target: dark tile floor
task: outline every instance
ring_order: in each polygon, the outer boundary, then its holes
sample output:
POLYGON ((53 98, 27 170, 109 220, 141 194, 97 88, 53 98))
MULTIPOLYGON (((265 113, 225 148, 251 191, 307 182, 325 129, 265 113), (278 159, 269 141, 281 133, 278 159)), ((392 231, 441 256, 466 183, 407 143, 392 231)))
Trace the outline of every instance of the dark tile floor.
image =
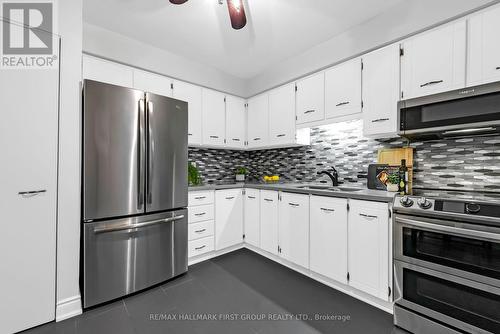
POLYGON ((90 310, 79 316, 57 323, 50 323, 24 332, 31 334, 53 333, 76 334, 85 334, 194 333, 246 333, 253 334, 276 333, 382 333, 386 334, 400 332, 393 327, 391 315, 319 283, 248 250, 240 250, 190 267, 188 273, 163 285, 98 308, 90 310), (316 315, 337 317, 337 319, 315 319, 316 315), (263 317, 260 319, 246 319, 252 317, 263 317), (195 321, 193 317, 205 317, 195 321))

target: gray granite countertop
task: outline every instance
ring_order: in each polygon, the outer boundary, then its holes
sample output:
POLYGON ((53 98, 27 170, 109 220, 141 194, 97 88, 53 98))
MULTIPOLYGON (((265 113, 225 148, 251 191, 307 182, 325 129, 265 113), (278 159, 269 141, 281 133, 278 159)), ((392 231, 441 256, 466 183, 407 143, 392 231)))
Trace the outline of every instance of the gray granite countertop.
MULTIPOLYGON (((285 191, 286 192, 316 195, 333 197, 366 200, 382 202, 392 202, 395 195, 396 194, 385 191, 377 190, 372 190, 364 188, 357 188, 362 190, 354 191, 345 191, 326 189, 316 189, 302 188, 309 186, 316 186, 319 184, 295 183, 271 183, 267 184, 261 183, 223 183, 219 184, 211 184, 189 187, 189 191, 214 190, 242 188, 247 188, 265 190, 285 191)), ((345 185, 345 187, 356 188, 356 186, 345 185)), ((325 186, 325 184, 321 184, 321 186, 325 186)))

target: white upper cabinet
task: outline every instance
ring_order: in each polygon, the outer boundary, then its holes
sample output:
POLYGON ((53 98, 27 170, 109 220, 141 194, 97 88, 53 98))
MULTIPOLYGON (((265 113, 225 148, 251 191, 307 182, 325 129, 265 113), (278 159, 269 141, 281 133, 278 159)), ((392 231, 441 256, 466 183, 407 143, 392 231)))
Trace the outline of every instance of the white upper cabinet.
POLYGON ((246 110, 245 106, 246 102, 244 99, 229 95, 226 95, 226 147, 230 148, 239 149, 245 149, 246 129, 246 110))
POLYGON ((325 197, 315 196, 311 196, 310 205, 310 269, 315 272, 347 285, 347 230, 348 226, 347 199, 325 197))
POLYGON ((297 90, 296 95, 296 110, 297 124, 300 124, 323 120, 325 117, 325 112, 324 108, 325 104, 325 77, 324 72, 321 72, 301 80, 296 83, 297 90))
POLYGON ((260 245, 261 249, 270 253, 277 255, 278 253, 278 226, 279 206, 278 191, 261 190, 260 194, 260 245))
POLYGON ((363 116, 364 126, 363 131, 365 136, 377 138, 385 138, 397 136, 398 126, 398 109, 400 72, 399 71, 400 52, 398 43, 364 55, 363 58, 362 84, 363 116))
POLYGON ((215 249, 218 250, 226 248, 243 242, 243 204, 242 189, 231 189, 229 190, 219 190, 215 192, 215 249))
POLYGON ((255 189, 245 189, 244 204, 244 220, 245 242, 252 245, 256 247, 260 247, 260 191, 255 189))
POLYGON ((295 143, 296 138, 295 135, 296 126, 295 115, 295 84, 289 84, 273 90, 269 92, 269 122, 270 136, 269 143, 270 145, 291 144, 295 143))
POLYGON ((500 45, 498 36, 500 31, 500 6, 494 6, 483 11, 473 16, 469 19, 468 34, 468 59, 467 86, 473 86, 496 81, 500 81, 500 45))
POLYGON ((325 110, 326 118, 332 118, 361 113, 361 59, 358 58, 353 60, 345 62, 330 69, 325 72, 325 110))
POLYGON ((202 144, 213 147, 223 147, 225 144, 225 94, 213 90, 202 88, 202 122, 203 130, 202 128, 203 137, 202 144))
POLYGON ((198 86, 176 80, 173 83, 173 98, 188 102, 188 112, 189 118, 188 137, 189 145, 193 145, 197 146, 202 144, 202 88, 198 86))
POLYGON ((417 35, 407 40, 402 45, 404 54, 401 59, 402 99, 406 99, 433 94, 465 87, 466 51, 466 20, 460 20, 417 35))
POLYGON ((305 268, 309 268, 309 195, 285 193, 281 193, 281 199, 279 203, 279 252, 282 257, 289 261, 305 268))
POLYGON ((170 97, 172 97, 172 79, 164 76, 140 70, 134 69, 134 83, 133 87, 136 89, 141 90, 155 94, 170 97))
POLYGON ((354 200, 350 200, 350 209, 348 217, 348 252, 349 284, 353 287, 384 300, 389 300, 389 216, 388 205, 385 203, 380 203, 354 200))
POLYGON ((115 85, 132 88, 134 80, 133 68, 112 62, 90 56, 84 55, 83 58, 83 79, 88 79, 115 85))
POLYGON ((269 143, 269 94, 265 93, 251 98, 248 101, 248 107, 247 118, 248 148, 254 148, 263 147, 269 143))

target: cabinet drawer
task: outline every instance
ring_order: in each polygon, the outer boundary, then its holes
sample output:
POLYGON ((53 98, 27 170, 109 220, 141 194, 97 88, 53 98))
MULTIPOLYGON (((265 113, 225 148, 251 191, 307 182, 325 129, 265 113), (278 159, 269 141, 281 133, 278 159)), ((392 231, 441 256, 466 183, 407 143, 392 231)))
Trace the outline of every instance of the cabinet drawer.
POLYGON ((211 236, 205 238, 189 241, 188 248, 188 257, 192 257, 200 255, 214 250, 214 238, 215 237, 211 236))
POLYGON ((208 205, 199 206, 191 207, 189 209, 189 218, 188 222, 191 223, 199 222, 203 221, 212 220, 214 219, 214 207, 213 203, 208 205))
POLYGON ((188 196, 188 206, 194 206, 210 204, 214 203, 214 191, 199 191, 195 192, 190 192, 188 196))
POLYGON ((190 224, 189 223, 188 230, 188 240, 194 240, 210 236, 212 236, 214 232, 214 221, 212 220, 213 221, 208 221, 190 224))

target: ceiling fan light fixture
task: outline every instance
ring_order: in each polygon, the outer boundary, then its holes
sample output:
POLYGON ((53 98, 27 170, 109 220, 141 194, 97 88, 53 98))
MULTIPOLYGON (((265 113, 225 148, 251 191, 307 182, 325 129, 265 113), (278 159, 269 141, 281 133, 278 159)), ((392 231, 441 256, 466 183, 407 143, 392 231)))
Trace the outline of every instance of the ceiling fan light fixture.
POLYGON ((183 4, 189 0, 169 0, 170 2, 171 3, 177 5, 183 4))
POLYGON ((227 0, 227 4, 231 23, 232 28, 236 30, 242 29, 246 24, 247 22, 245 11, 243 4, 243 0, 227 0))

